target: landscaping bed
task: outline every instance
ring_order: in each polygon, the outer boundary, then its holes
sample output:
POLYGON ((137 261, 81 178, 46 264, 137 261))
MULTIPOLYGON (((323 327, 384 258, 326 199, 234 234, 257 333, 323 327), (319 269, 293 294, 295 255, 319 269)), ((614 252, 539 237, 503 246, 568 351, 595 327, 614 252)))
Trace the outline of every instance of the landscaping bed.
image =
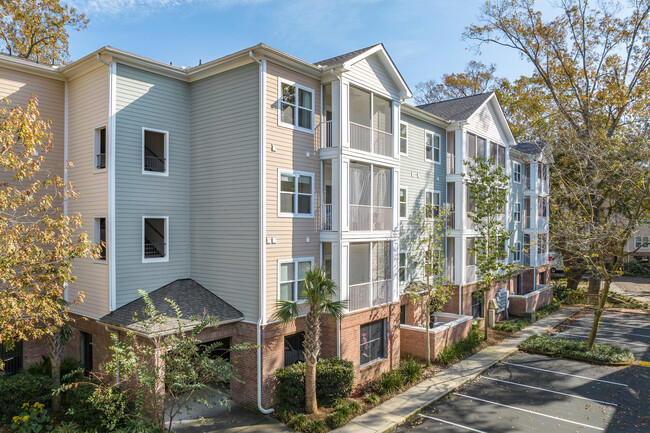
POLYGON ((560 358, 572 359, 602 365, 617 366, 628 365, 634 362, 634 356, 629 349, 608 345, 595 344, 591 350, 587 349, 587 343, 582 341, 569 340, 556 337, 549 334, 543 334, 530 337, 519 345, 519 349, 526 352, 547 355, 560 358))

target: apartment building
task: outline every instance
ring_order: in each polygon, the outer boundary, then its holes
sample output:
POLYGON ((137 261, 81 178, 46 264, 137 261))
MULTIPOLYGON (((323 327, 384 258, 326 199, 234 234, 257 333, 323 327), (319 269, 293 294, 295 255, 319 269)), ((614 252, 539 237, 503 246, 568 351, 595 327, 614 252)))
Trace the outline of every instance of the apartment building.
MULTIPOLYGON (((260 348, 234 360, 244 383, 232 382, 231 390, 234 400, 258 405, 261 411, 272 403, 276 369, 300 360, 304 319, 284 325, 274 317, 277 300, 300 300, 304 270, 316 264, 324 264, 339 287, 339 297, 349 304, 339 323, 324 322, 323 357, 340 356, 354 361, 358 383, 397 366, 400 358, 400 326, 406 302, 400 291, 413 275, 403 253, 404 222, 419 204, 448 205, 453 211, 446 243, 448 274, 459 290, 445 310, 467 316, 478 310, 471 296, 477 277, 472 258, 466 254, 466 246, 476 234, 467 219, 467 193, 461 177, 464 159, 491 156, 513 174, 512 199, 503 218, 516 229, 510 242, 522 244, 522 255, 511 258, 532 267, 507 285, 514 294, 532 290, 535 281, 544 282, 544 248, 526 262, 526 247, 548 236, 541 216, 531 219, 530 227, 523 227, 522 215, 532 216, 547 198, 548 171, 542 168, 549 154, 530 150, 530 144, 516 144, 493 93, 417 107, 403 103, 412 93, 381 43, 320 62, 308 62, 262 44, 195 67, 175 67, 106 46, 59 70, 0 54, 0 96, 22 105, 30 93, 37 94, 44 117, 52 120, 56 155, 53 170, 73 182, 82 196, 66 204, 66 213, 80 213, 91 238, 107 243, 102 259, 79 259, 75 264, 76 281, 66 291, 71 300, 81 291, 86 293, 84 302, 74 306, 76 334, 66 350, 96 371, 109 354, 110 333, 144 332, 132 318, 144 307, 137 290, 146 290, 161 310, 168 311, 164 298, 175 299, 186 317, 207 312, 221 321, 200 336, 205 341, 220 341, 226 346, 249 341, 260 348), (531 191, 525 189, 525 177, 539 174, 531 191), (523 214, 526 197, 531 211, 523 214), (66 168, 63 159, 72 161, 75 166, 66 168)), ((42 347, 35 343, 23 345, 24 364, 35 361, 42 347)))

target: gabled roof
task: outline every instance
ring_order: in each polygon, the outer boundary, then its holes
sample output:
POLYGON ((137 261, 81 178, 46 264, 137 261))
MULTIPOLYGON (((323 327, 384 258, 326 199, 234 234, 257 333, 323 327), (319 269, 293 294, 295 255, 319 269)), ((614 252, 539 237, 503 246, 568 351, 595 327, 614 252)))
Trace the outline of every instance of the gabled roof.
POLYGON ((377 44, 367 47, 363 48, 343 54, 313 63, 316 65, 324 68, 327 67, 331 67, 340 65, 360 55, 376 46, 382 44, 377 44))
POLYGON ((531 158, 534 160, 541 160, 544 156, 549 162, 553 161, 552 151, 548 142, 541 140, 534 140, 536 141, 525 142, 521 142, 516 145, 511 147, 511 150, 518 152, 523 155, 531 158))
POLYGON ((481 107, 494 93, 488 92, 480 94, 452 99, 428 104, 419 105, 417 108, 428 112, 438 117, 451 121, 465 121, 481 107))
POLYGON ((140 322, 147 319, 145 312, 145 303, 143 299, 139 298, 121 307, 101 318, 100 322, 141 333, 155 334, 169 332, 175 330, 178 325, 175 312, 170 303, 166 299, 174 301, 180 309, 182 316, 181 322, 184 327, 190 327, 196 323, 189 319, 193 316, 207 316, 218 319, 219 323, 238 321, 244 318, 243 314, 238 310, 192 279, 179 279, 149 293, 149 297, 158 311, 169 318, 165 323, 158 325, 153 329, 148 329, 140 322))

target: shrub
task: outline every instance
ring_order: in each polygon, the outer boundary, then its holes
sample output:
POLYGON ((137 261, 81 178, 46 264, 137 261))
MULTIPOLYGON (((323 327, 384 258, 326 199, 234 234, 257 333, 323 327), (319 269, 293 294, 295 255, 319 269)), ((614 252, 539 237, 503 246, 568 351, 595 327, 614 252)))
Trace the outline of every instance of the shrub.
POLYGON ((105 387, 90 383, 80 383, 65 390, 63 394, 63 400, 68 408, 65 414, 66 419, 77 424, 87 431, 112 431, 120 427, 124 427, 127 413, 127 396, 119 387, 105 387))
POLYGON ((380 394, 382 393, 380 383, 378 379, 371 379, 357 385, 354 392, 353 392, 352 396, 356 397, 360 397, 364 395, 369 393, 380 394))
POLYGON ((644 276, 650 273, 650 268, 646 264, 636 261, 628 262, 622 265, 622 270, 625 275, 634 276, 644 276))
POLYGON ((337 411, 342 413, 349 417, 349 416, 358 414, 362 411, 362 407, 358 402, 351 400, 338 400, 333 407, 333 411, 337 411))
MULTIPOLYGON (((51 364, 49 356, 42 356, 42 360, 37 363, 31 365, 27 368, 27 372, 34 375, 47 376, 51 376, 51 364)), ((67 375, 75 371, 83 368, 82 364, 78 361, 73 358, 65 358, 61 363, 61 375, 62 379, 67 375)))
POLYGON ((21 404, 26 403, 31 404, 39 402, 49 406, 53 385, 52 377, 36 376, 25 372, 21 372, 12 376, 0 377, 0 425, 10 425, 13 417, 21 411, 21 404))
POLYGON ((290 421, 293 416, 295 416, 295 412, 290 408, 284 407, 282 406, 278 408, 278 409, 275 413, 275 417, 282 422, 286 424, 290 421))
POLYGON ((374 405, 378 404, 380 401, 380 397, 376 394, 372 393, 368 393, 364 395, 364 401, 369 404, 374 405))
POLYGON ((292 417, 288 423, 288 426, 292 428, 297 431, 305 431, 311 423, 311 421, 306 415, 301 413, 296 415, 292 417))
POLYGON ((629 349, 615 346, 595 344, 591 350, 588 350, 585 341, 568 340, 560 338, 556 338, 547 334, 543 334, 530 337, 520 344, 519 348, 524 351, 543 354, 552 356, 579 360, 597 364, 608 365, 619 365, 628 364, 634 361, 634 356, 629 349))
POLYGON ((384 373, 381 378, 380 383, 381 389, 384 393, 388 394, 396 392, 400 390, 403 384, 403 377, 399 371, 395 369, 395 371, 384 373))
MULTIPOLYGON (((352 362, 338 358, 322 359, 317 363, 317 371, 316 384, 318 405, 328 406, 338 399, 348 397, 351 391, 354 378, 354 367, 352 362)), ((305 364, 301 362, 279 369, 276 373, 278 384, 276 395, 278 396, 280 405, 296 412, 301 411, 305 404, 305 364)))
POLYGON ((442 352, 438 356, 438 361, 445 365, 447 365, 457 359, 462 359, 468 355, 480 344, 483 339, 482 335, 476 331, 472 331, 467 337, 456 344, 445 347, 442 352))
POLYGON ((407 358, 400 362, 399 371, 403 377, 404 384, 407 384, 417 382, 421 378, 422 374, 422 366, 415 359, 411 358, 407 358))
POLYGON ((114 433, 160 433, 160 429, 155 422, 149 419, 138 416, 128 417, 124 422, 124 426, 118 429, 114 430, 114 433))
POLYGON ((329 426, 333 429, 342 427, 348 422, 349 416, 344 413, 337 411, 332 411, 327 417, 326 421, 329 426))
POLYGON ((348 403, 351 413, 356 415, 361 413, 363 409, 361 405, 361 404, 356 401, 351 400, 348 403))
POLYGON ((569 295, 571 291, 569 289, 566 285, 566 284, 567 283, 563 284, 554 285, 553 290, 553 294, 555 299, 559 302, 565 302, 568 298, 569 295))
POLYGON ((44 404, 36 402, 34 404, 24 403, 20 414, 13 417, 11 426, 12 430, 16 430, 20 433, 37 433, 43 431, 49 431, 53 428, 51 419, 48 412, 45 408, 44 404))
POLYGON ((511 319, 513 320, 504 321, 500 322, 494 326, 495 330, 506 332, 510 332, 512 333, 517 332, 527 326, 530 322, 525 319, 511 319))
POLYGON ((311 422, 305 430, 306 433, 325 433, 329 430, 325 421, 321 419, 316 419, 311 421, 311 422))
POLYGON ((80 426, 78 424, 71 422, 66 422, 64 421, 57 427, 51 432, 54 433, 84 433, 80 426))

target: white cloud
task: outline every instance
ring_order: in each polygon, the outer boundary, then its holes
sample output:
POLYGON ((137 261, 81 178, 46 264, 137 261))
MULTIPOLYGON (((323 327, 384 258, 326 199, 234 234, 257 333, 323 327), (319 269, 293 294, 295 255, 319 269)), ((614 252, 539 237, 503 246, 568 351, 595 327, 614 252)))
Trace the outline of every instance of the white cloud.
POLYGON ((66 2, 75 7, 82 12, 92 16, 97 14, 110 15, 114 16, 126 13, 137 13, 148 15, 172 9, 185 9, 192 6, 197 6, 219 8, 225 8, 243 5, 252 5, 266 2, 267 0, 70 0, 66 2))

